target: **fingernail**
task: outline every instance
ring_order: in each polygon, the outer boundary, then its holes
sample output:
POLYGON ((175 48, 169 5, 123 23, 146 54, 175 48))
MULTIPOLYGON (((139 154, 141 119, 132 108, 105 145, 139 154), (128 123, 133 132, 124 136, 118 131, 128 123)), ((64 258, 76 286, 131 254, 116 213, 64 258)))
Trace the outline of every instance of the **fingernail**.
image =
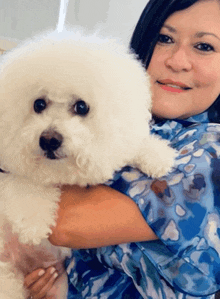
POLYGON ((57 270, 55 268, 51 268, 50 273, 51 274, 52 274, 57 270))
POLYGON ((54 279, 58 277, 58 273, 56 272, 53 276, 54 279))
POLYGON ((45 274, 45 270, 41 270, 38 272, 38 276, 41 276, 45 274))

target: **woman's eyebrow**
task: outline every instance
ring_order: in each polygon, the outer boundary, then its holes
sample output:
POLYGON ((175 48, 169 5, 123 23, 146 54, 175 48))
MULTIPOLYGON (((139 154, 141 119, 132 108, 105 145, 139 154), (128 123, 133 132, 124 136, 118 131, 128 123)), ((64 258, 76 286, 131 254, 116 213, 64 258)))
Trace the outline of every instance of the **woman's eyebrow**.
POLYGON ((210 35, 215 37, 216 38, 220 41, 220 36, 219 38, 216 34, 209 32, 197 32, 195 35, 195 37, 200 38, 206 35, 210 35))
MULTIPOLYGON (((202 32, 197 32, 195 35, 196 38, 201 38, 206 35, 210 35, 215 37, 216 38, 220 41, 220 37, 213 33, 209 32, 205 32, 201 31, 202 32)), ((178 31, 173 27, 169 25, 165 24, 164 24, 162 28, 166 28, 167 29, 172 33, 176 33, 178 31)))
POLYGON ((177 32, 176 29, 169 25, 164 24, 162 27, 163 28, 167 28, 170 32, 175 33, 177 32))

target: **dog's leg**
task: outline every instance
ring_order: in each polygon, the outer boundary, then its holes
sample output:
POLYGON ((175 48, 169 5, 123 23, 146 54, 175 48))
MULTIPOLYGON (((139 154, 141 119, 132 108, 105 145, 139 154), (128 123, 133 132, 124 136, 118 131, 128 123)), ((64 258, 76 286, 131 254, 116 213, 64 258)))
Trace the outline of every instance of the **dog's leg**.
POLYGON ((18 273, 19 272, 15 273, 12 269, 12 265, 8 262, 1 262, 0 260, 0 298, 3 299, 24 299, 28 296, 27 292, 24 288, 23 283, 24 278, 22 274, 18 273))
POLYGON ((57 206, 57 202, 59 201, 60 193, 60 189, 53 187, 48 187, 36 185, 27 180, 18 178, 9 175, 8 178, 4 180, 1 192, 4 200, 4 213, 11 224, 13 233, 18 233, 20 242, 28 244, 34 244, 36 245, 40 243, 42 239, 47 238, 51 231, 51 226, 55 225, 57 206))
POLYGON ((150 135, 148 140, 145 145, 141 150, 138 156, 136 156, 135 162, 132 164, 136 167, 141 170, 141 171, 154 178, 158 177, 162 177, 162 176, 167 174, 172 168, 173 165, 174 167, 174 160, 176 156, 176 151, 172 148, 168 146, 168 142, 154 135, 150 135))

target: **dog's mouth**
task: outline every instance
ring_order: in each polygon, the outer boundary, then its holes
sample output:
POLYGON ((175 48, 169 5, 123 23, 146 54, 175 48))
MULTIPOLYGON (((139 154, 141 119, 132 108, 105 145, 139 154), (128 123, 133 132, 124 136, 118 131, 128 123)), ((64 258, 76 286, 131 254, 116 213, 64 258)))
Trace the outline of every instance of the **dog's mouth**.
POLYGON ((60 154, 56 152, 52 151, 47 151, 44 153, 44 157, 50 160, 60 160, 66 158, 67 158, 67 156, 63 154, 60 154))
POLYGON ((61 158, 59 157, 52 151, 49 151, 45 153, 45 157, 48 159, 53 160, 58 160, 61 158))

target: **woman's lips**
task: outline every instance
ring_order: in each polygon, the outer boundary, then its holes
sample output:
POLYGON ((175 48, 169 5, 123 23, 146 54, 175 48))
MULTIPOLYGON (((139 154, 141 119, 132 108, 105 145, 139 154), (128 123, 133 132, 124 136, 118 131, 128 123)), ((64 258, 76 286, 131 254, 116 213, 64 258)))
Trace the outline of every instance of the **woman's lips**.
POLYGON ((166 80, 156 81, 162 89, 166 90, 167 91, 180 93, 188 90, 192 89, 192 88, 183 83, 170 80, 171 79, 164 79, 166 80))

